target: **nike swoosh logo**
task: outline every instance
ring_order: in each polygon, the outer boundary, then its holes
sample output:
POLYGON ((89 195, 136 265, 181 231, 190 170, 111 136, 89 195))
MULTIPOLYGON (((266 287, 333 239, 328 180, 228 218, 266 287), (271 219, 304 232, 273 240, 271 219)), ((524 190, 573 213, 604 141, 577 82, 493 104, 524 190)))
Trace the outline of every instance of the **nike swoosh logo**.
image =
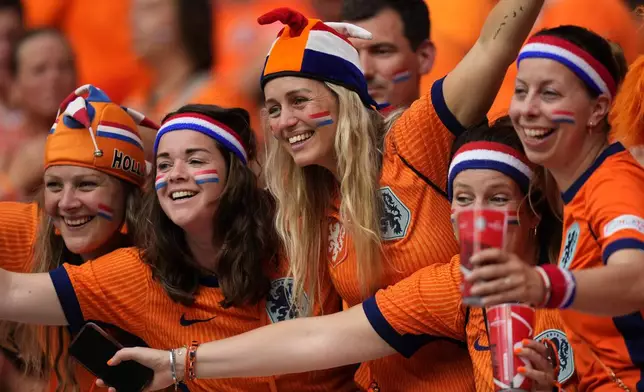
POLYGON ((187 319, 185 318, 185 314, 183 314, 180 319, 180 325, 184 327, 188 327, 193 325, 199 323, 207 322, 213 320, 216 316, 206 319, 187 319))
POLYGON ((484 346, 480 345, 479 340, 481 338, 477 338, 474 343, 474 349, 477 351, 486 351, 490 349, 489 346, 484 346))

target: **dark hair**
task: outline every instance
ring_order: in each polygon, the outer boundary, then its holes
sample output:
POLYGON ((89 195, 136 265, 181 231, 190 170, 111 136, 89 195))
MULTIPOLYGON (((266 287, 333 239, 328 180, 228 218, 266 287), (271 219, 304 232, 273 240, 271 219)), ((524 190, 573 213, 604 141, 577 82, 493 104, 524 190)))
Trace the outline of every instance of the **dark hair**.
MULTIPOLYGON (((616 85, 619 86, 623 80, 628 68, 623 53, 620 55, 619 51, 614 51, 614 45, 599 35, 589 30, 582 27, 570 25, 565 25, 557 27, 543 30, 536 33, 535 36, 552 36, 563 39, 570 42, 589 53, 595 59, 607 68, 608 71, 615 81, 616 85)), ((591 97, 597 97, 599 94, 586 85, 588 91, 591 97)))
POLYGON ((421 0, 343 0, 341 14, 341 19, 347 21, 360 21, 372 18, 382 11, 388 8, 394 10, 401 18, 403 25, 404 34, 410 44, 413 51, 417 50, 421 44, 430 38, 431 24, 429 10, 425 1, 421 0))
MULTIPOLYGON (((559 253, 562 234, 562 223, 552 209, 546 197, 545 169, 537 167, 533 178, 527 200, 529 205, 541 219, 537 228, 537 240, 539 248, 539 263, 556 263, 559 253)), ((467 143, 481 141, 496 142, 510 147, 525 155, 523 146, 508 116, 503 116, 490 125, 486 123, 470 129, 459 136, 453 144, 451 155, 452 159, 459 148, 467 143)))
POLYGON ((22 25, 24 12, 23 11, 22 1, 20 0, 0 0, 0 11, 12 10, 16 12, 18 15, 22 25))
MULTIPOLYGON (((169 296, 175 301, 185 305, 191 305, 199 286, 200 276, 214 272, 224 296, 222 307, 240 306, 250 303, 256 303, 267 295, 270 282, 265 272, 269 262, 276 262, 280 243, 274 225, 275 203, 271 195, 257 186, 257 178, 250 166, 245 165, 231 152, 217 143, 218 148, 224 157, 228 170, 227 184, 219 200, 219 206, 213 218, 214 238, 219 247, 219 252, 212 257, 218 261, 214 271, 204 271, 195 261, 187 245, 184 231, 170 220, 160 206, 152 180, 149 185, 149 191, 145 198, 141 221, 143 228, 142 257, 152 268, 154 278, 159 281, 169 296)), ((198 113, 223 123, 234 130, 241 138, 247 150, 249 164, 255 159, 256 147, 254 134, 249 124, 249 112, 240 108, 227 109, 212 105, 189 104, 164 118, 180 113, 198 113)), ((156 177, 156 169, 152 178, 156 177)))
POLYGON ((60 39, 68 49, 72 57, 72 66, 75 68, 73 55, 74 56, 73 50, 69 42, 63 33, 59 30, 55 28, 46 27, 44 28, 38 28, 27 31, 20 37, 13 47, 10 60, 10 71, 13 78, 15 78, 18 73, 20 64, 19 63, 19 54, 20 50, 24 44, 33 39, 43 35, 53 35, 60 39))
POLYGON ((181 42, 187 51, 195 66, 194 72, 209 71, 212 67, 214 62, 212 32, 212 5, 210 0, 177 0, 179 28, 181 42))

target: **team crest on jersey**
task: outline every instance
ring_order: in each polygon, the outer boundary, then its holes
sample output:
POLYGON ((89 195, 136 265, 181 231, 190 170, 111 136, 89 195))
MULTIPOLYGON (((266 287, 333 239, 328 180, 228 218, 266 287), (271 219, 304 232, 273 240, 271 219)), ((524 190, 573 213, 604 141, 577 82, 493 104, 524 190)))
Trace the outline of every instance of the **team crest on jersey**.
POLYGON ((558 265, 563 268, 569 268, 574 258, 579 241, 580 233, 580 226, 578 222, 574 222, 567 230, 565 234, 565 242, 563 247, 561 251, 561 254, 558 265))
POLYGON ((407 233, 411 218, 411 212, 395 194, 390 187, 382 187, 379 191, 383 200, 383 215, 380 220, 381 237, 385 240, 394 240, 404 238, 407 233))
POLYGON ((329 218, 328 233, 327 258, 329 263, 334 267, 336 267, 346 259, 348 251, 346 244, 346 232, 344 226, 336 218, 329 218))
MULTIPOLYGON (((298 316, 298 312, 296 308, 291 305, 291 301, 293 293, 293 277, 275 279, 271 282, 271 286, 266 304, 266 309, 272 323, 293 319, 298 316)), ((305 308, 305 313, 308 313, 307 308, 305 308)), ((308 299, 305 294, 306 303, 308 299)))
POLYGON ((575 369, 573 351, 565 333, 559 330, 553 329, 549 329, 536 336, 534 340, 540 342, 547 339, 554 343, 557 349, 560 366, 558 381, 561 385, 562 384, 569 380, 573 375, 575 369))

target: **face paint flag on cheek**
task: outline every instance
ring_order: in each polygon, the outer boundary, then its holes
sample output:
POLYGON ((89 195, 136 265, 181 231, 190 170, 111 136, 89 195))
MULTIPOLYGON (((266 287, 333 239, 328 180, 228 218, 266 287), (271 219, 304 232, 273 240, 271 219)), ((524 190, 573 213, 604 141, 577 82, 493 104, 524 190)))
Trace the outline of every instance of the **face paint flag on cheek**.
POLYGON ((394 74, 392 78, 393 83, 401 83, 407 81, 411 78, 411 74, 410 71, 406 70, 402 70, 395 73, 394 74))
POLYGON ((98 206, 97 215, 109 221, 113 221, 113 211, 110 207, 103 204, 99 204, 98 206))
POLYGON ((517 225, 519 224, 519 220, 517 212, 512 211, 508 211, 507 214, 507 221, 508 225, 517 225))
POLYGON ((167 186, 167 181, 165 177, 165 175, 159 175, 156 177, 155 184, 155 190, 158 191, 163 188, 167 186))
POLYGON ((333 120, 329 111, 324 111, 322 112, 321 112, 310 115, 310 118, 316 123, 316 127, 322 127, 324 126, 333 124, 333 120))
POLYGON ((570 111, 563 111, 559 110, 557 111, 553 111, 552 114, 552 120, 554 123, 561 124, 567 123, 568 124, 574 124, 575 120, 574 113, 570 111))
POLYGON ((219 182, 219 178, 217 170, 202 170, 204 171, 199 171, 195 173, 194 177, 195 177, 196 184, 200 184, 199 185, 207 183, 217 183, 219 182))

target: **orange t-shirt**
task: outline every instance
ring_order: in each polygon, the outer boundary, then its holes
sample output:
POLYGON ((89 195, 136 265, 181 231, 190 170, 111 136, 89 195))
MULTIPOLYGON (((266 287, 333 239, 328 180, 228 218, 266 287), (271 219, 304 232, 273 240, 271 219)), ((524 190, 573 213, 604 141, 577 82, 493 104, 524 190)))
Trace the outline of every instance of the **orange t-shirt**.
MULTIPOLYGON (((575 25, 589 29, 605 38, 618 44, 622 47, 628 63, 634 61, 638 53, 638 43, 637 30, 634 18, 623 0, 594 0, 590 2, 586 0, 557 0, 547 2, 533 30, 535 33, 545 28, 551 28, 563 25, 575 25)), ((490 111, 490 120, 493 120, 507 113, 514 91, 517 68, 515 61, 509 68, 501 88, 490 111)))
MULTIPOLYGON (((381 220, 381 231, 384 275, 380 287, 394 284, 426 266, 437 263, 447 263, 458 250, 450 221, 450 206, 445 193, 451 146, 455 137, 463 128, 446 106, 443 95, 443 79, 439 79, 427 94, 416 101, 400 117, 386 136, 379 192, 384 201, 384 214, 381 220)), ((382 390, 421 391, 474 390, 471 362, 464 345, 444 340, 431 342, 410 359, 397 355, 363 363, 356 375, 356 380, 363 388, 378 387, 382 390)), ((362 302, 357 273, 357 260, 351 241, 340 221, 336 210, 329 213, 328 220, 328 250, 327 261, 336 290, 350 307, 362 302)))
MULTIPOLYGON (((444 337, 467 343, 473 364, 477 391, 489 391, 494 390, 492 370, 492 362, 486 325, 486 316, 481 308, 469 308, 462 304, 462 296, 458 288, 461 282, 460 256, 453 257, 449 264, 433 265, 423 268, 408 278, 378 293, 363 303, 363 309, 375 331, 396 350, 406 356, 411 356, 423 341, 431 337, 436 338, 444 337)), ((570 346, 563 327, 563 323, 556 310, 539 309, 536 313, 534 329, 535 340, 549 339, 557 346, 560 369, 557 380, 568 390, 576 384, 574 360, 570 346)), ((443 390, 457 390, 453 387, 443 390)))
MULTIPOLYGON (((615 143, 603 152, 588 170, 561 195, 564 202, 564 233, 558 266, 572 270, 602 268, 613 253, 625 249, 644 249, 644 204, 641 199, 644 188, 644 171, 639 164, 621 144, 615 143)), ((575 362, 581 381, 580 390, 597 390, 615 385, 596 357, 615 373, 632 390, 644 390, 644 358, 641 351, 644 346, 644 322, 641 311, 621 317, 604 317, 581 313, 573 310, 563 310, 561 314, 568 330, 571 343, 575 351, 575 362)))
MULTIPOLYGON (((64 265, 50 274, 71 329, 78 330, 87 320, 105 323, 132 334, 151 347, 166 349, 183 346, 194 340, 205 342, 222 339, 249 331, 271 323, 292 318, 286 294, 292 290, 292 278, 287 277, 285 263, 271 271, 272 286, 268 298, 255 305, 225 309, 220 306, 223 296, 215 277, 203 278, 194 304, 188 307, 172 301, 162 287, 152 277, 151 268, 139 259, 139 251, 134 248, 123 248, 80 266, 64 265)), ((355 367, 350 366, 328 370, 281 376, 246 378, 197 380, 186 383, 190 391, 351 391, 356 389, 352 377, 355 367)), ((340 309, 339 298, 330 284, 321 288, 321 307, 315 308, 313 314, 332 313, 340 309)))
MULTIPOLYGON (((39 212, 37 203, 0 202, 0 267, 8 271, 26 273, 32 270, 34 248, 39 220, 39 212)), ((80 366, 76 366, 76 378, 82 391, 99 390, 106 390, 95 387, 96 378, 80 366)), ((57 382, 53 371, 50 380, 50 390, 55 392, 57 382)), ((52 347, 51 358, 52 364, 57 350, 52 347)), ((65 339, 69 341, 69 335, 65 339)))
POLYGON ((132 89, 140 84, 148 75, 138 63, 131 44, 130 0, 93 1, 77 0, 54 1, 48 0, 22 0, 25 11, 25 23, 27 27, 32 28, 48 26, 60 29, 68 39, 74 51, 80 84, 90 83, 103 89, 114 102, 122 102, 132 89))

